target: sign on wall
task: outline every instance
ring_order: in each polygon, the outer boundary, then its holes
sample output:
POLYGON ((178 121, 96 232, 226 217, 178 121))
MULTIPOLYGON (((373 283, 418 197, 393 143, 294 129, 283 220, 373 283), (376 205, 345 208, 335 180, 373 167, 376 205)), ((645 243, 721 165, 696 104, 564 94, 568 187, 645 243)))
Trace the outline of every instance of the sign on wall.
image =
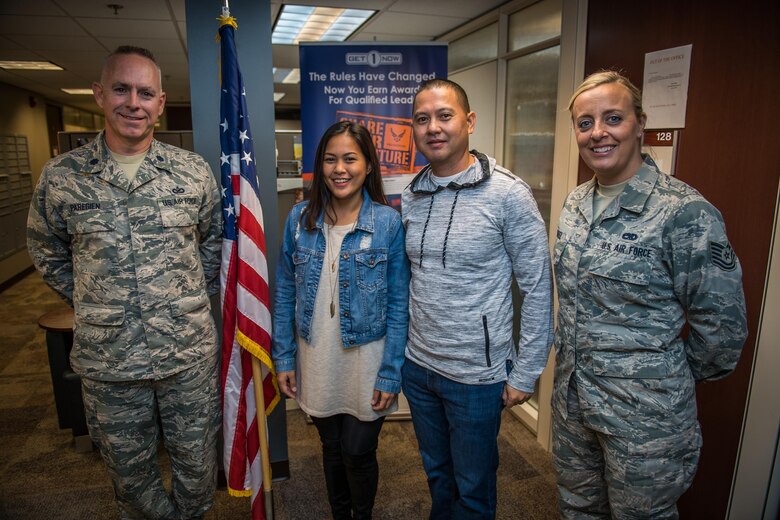
POLYGON ((646 53, 645 60, 642 98, 644 111, 648 114, 646 129, 669 129, 684 128, 686 114, 692 44, 683 46, 646 53))
POLYGON ((677 142, 678 138, 678 131, 671 129, 661 129, 657 130, 645 130, 642 143, 642 152, 651 156, 661 172, 674 176, 675 175, 677 142))
POLYGON ((390 180, 398 175, 414 173, 427 161, 415 150, 411 124, 413 97, 420 83, 433 78, 447 78, 447 45, 440 43, 406 44, 374 42, 370 43, 300 43, 300 63, 301 119, 303 150, 303 176, 313 173, 314 156, 320 137, 329 126, 338 121, 349 120, 357 122, 366 127, 373 136, 388 194, 397 193, 399 183, 390 180))

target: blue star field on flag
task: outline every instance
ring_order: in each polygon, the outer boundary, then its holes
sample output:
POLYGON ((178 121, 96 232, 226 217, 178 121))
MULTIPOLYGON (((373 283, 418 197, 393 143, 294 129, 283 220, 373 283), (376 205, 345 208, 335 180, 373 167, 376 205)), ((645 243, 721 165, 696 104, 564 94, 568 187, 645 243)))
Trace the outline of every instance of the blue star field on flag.
POLYGON ((232 240, 236 240, 236 221, 240 200, 231 200, 230 197, 238 194, 237 185, 238 179, 233 179, 232 174, 237 172, 249 182, 255 192, 259 194, 257 182, 253 143, 247 116, 246 95, 242 76, 238 67, 234 38, 234 30, 232 26, 226 25, 219 30, 222 40, 222 66, 220 142, 221 146, 220 166, 222 185, 224 226, 223 237, 232 240))

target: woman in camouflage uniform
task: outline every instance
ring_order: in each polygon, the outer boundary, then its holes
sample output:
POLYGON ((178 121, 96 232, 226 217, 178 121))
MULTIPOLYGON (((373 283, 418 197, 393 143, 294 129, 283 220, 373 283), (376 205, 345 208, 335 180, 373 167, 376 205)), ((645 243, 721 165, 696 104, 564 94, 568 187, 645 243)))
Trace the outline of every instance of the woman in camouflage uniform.
POLYGON ((560 307, 555 341, 557 358, 553 400, 553 461, 558 474, 561 516, 565 518, 677 518, 676 500, 691 485, 697 466, 702 437, 696 415, 695 383, 724 377, 734 369, 747 333, 740 264, 731 248, 720 213, 692 187, 659 171, 652 159, 640 153, 646 117, 641 106, 641 93, 628 79, 615 72, 599 72, 588 77, 574 94, 569 107, 582 160, 596 173, 594 178, 575 189, 568 197, 560 218, 554 253, 554 263, 560 307), (691 328, 686 338, 680 334, 685 323, 691 328))

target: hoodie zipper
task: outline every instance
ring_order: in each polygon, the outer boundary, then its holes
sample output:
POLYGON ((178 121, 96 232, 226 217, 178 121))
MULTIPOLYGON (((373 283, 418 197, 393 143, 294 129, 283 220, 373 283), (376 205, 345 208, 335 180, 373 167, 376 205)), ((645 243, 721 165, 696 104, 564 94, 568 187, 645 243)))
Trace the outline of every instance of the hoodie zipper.
POLYGON ((491 366, 490 349, 490 343, 488 327, 487 318, 484 314, 482 317, 482 321, 485 339, 485 355, 487 366, 489 367, 491 366))

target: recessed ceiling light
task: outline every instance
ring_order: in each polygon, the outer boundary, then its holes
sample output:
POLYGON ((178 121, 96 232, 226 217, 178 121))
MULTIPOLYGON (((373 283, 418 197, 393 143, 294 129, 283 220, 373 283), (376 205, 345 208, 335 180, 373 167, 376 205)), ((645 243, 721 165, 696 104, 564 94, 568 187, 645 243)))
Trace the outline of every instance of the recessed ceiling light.
POLYGON ((66 93, 68 94, 75 95, 92 95, 93 93, 92 89, 86 88, 62 88, 61 90, 66 93))
POLYGON ((0 61, 0 68, 11 70, 64 70, 64 69, 48 61, 26 61, 13 60, 9 61, 0 61))
POLYGON ((377 11, 373 10, 349 9, 303 6, 284 4, 281 12, 276 21, 272 35, 272 44, 296 44, 301 41, 344 41, 350 36, 368 19, 377 11))

